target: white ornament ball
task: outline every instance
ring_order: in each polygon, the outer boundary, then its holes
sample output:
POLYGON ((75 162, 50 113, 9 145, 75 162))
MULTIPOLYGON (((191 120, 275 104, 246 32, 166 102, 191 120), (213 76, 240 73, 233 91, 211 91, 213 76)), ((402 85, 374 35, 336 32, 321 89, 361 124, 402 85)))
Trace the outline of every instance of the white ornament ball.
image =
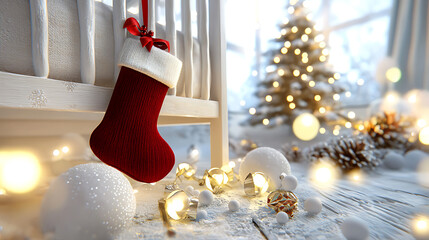
POLYGON ((347 240, 364 240, 369 238, 369 231, 368 227, 365 222, 355 217, 350 217, 346 219, 345 219, 341 226, 340 226, 342 233, 347 240))
POLYGON ((311 214, 317 214, 321 212, 322 210, 322 203, 320 199, 321 198, 316 197, 312 197, 307 199, 304 201, 304 210, 311 214))
POLYGON ((405 154, 405 167, 408 169, 416 171, 420 163, 421 162, 425 159, 429 158, 429 155, 424 152, 420 150, 411 150, 405 154))
POLYGON ((390 151, 384 158, 384 166, 389 169, 395 170, 399 170, 403 168, 405 164, 405 159, 402 155, 397 153, 393 151, 390 151))
POLYGON ((187 186, 184 191, 189 195, 193 195, 192 194, 194 190, 193 186, 187 186))
POLYGON ((269 180, 269 188, 271 190, 280 188, 281 184, 281 181, 279 177, 282 173, 286 173, 287 175, 291 175, 291 169, 288 161, 283 154, 276 150, 272 148, 266 147, 261 147, 248 152, 240 166, 239 173, 240 179, 242 183, 249 173, 262 172, 269 180))
POLYGON ((291 191, 295 190, 298 184, 297 178, 295 176, 291 175, 289 176, 285 176, 282 181, 282 189, 283 189, 287 191, 291 191))
POLYGON ((208 190, 204 190, 200 192, 199 197, 199 205, 203 206, 207 206, 211 204, 213 201, 214 197, 212 192, 208 190))
POLYGON ((198 210, 196 217, 196 220, 199 221, 205 219, 207 219, 208 215, 206 211, 204 210, 198 210))
POLYGON ((99 163, 90 163, 76 166, 71 168, 53 181, 44 197, 41 208, 41 227, 43 232, 53 234, 55 239, 112 239, 114 235, 124 228, 130 220, 134 217, 136 209, 136 200, 130 183, 122 173, 112 167, 99 163))
POLYGON ((287 223, 289 219, 288 215, 284 212, 279 212, 278 214, 277 212, 276 218, 277 222, 282 225, 286 224, 287 223))
POLYGON ((240 203, 236 200, 231 200, 228 205, 229 210, 233 212, 238 211, 240 207, 240 203))

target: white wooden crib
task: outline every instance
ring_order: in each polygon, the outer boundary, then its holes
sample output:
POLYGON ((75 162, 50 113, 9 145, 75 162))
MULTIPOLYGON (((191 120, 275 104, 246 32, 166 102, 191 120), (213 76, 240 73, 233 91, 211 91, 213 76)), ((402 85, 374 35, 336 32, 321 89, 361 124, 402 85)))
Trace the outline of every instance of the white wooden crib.
MULTIPOLYGON (((51 24, 48 17, 49 4, 53 1, 41 0, 29 0, 31 35, 27 32, 30 46, 26 46, 31 52, 32 59, 23 59, 33 65, 31 70, 7 70, 16 66, 4 59, 0 61, 0 136, 49 136, 72 132, 89 135, 102 119, 113 89, 109 87, 95 85, 98 76, 97 61, 104 61, 95 57, 97 46, 95 16, 95 0, 77 0, 77 12, 79 21, 75 23, 79 29, 80 53, 80 80, 72 80, 50 63, 50 59, 55 57, 49 44, 56 36, 52 37, 51 24)), ((190 0, 175 1, 165 0, 165 27, 156 23, 155 11, 157 6, 156 0, 149 0, 149 29, 155 29, 155 34, 164 33, 157 36, 170 41, 172 55, 180 52, 183 63, 182 75, 176 89, 171 89, 164 102, 159 119, 159 125, 191 124, 210 124, 211 156, 211 165, 218 168, 228 161, 228 134, 225 69, 225 41, 223 0, 197 0, 198 37, 194 38, 192 34, 190 0), (181 9, 181 31, 176 31, 175 9, 181 9), (200 68, 199 74, 200 78, 199 86, 195 86, 195 64, 200 68), (193 59, 195 49, 199 50, 199 59, 193 59), (179 34, 182 40, 180 47, 177 41, 179 34)), ((115 63, 127 34, 126 30, 122 28, 124 21, 131 14, 126 11, 126 0, 113 0, 112 21, 115 63)), ((111 71, 111 80, 115 79, 120 69, 112 64, 111 69, 107 68, 101 74, 111 71)), ((0 50, 3 40, 14 37, 6 35, 3 25, 0 34, 0 50)), ((6 26, 14 19, 2 19, 6 26)), ((10 0, 10 5, 17 4, 14 0, 10 0)), ((4 6, 3 13, 8 13, 4 6)), ((16 22, 18 29, 21 23, 16 22)))

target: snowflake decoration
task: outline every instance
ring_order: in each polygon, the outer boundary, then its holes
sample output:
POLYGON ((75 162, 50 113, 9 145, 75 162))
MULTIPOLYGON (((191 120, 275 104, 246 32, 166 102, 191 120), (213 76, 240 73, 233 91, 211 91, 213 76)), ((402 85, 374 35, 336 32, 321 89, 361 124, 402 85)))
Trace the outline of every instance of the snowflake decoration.
POLYGON ((65 85, 68 92, 73 92, 75 88, 77 85, 77 83, 73 82, 64 82, 64 86, 65 85))
POLYGON ((47 99, 45 95, 43 90, 37 89, 39 90, 33 90, 31 94, 30 94, 28 98, 34 107, 42 108, 40 107, 45 106, 46 106, 47 102, 47 99))

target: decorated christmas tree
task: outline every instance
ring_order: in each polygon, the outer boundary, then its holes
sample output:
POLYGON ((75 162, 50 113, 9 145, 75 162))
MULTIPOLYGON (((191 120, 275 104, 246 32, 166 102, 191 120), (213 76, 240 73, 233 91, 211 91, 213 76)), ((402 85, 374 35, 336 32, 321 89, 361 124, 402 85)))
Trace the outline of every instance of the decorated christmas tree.
POLYGON ((296 116, 305 112, 313 114, 323 123, 334 121, 343 118, 337 113, 340 103, 340 94, 346 90, 336 82, 340 78, 340 74, 332 71, 327 61, 329 53, 324 40, 324 36, 315 29, 315 23, 310 20, 306 1, 290 1, 287 11, 291 15, 280 26, 280 33, 278 38, 273 41, 274 48, 267 53, 270 60, 266 68, 266 76, 258 85, 256 94, 260 101, 257 107, 248 109, 251 116, 248 122, 252 125, 263 124, 269 126, 284 124, 290 124, 296 116))

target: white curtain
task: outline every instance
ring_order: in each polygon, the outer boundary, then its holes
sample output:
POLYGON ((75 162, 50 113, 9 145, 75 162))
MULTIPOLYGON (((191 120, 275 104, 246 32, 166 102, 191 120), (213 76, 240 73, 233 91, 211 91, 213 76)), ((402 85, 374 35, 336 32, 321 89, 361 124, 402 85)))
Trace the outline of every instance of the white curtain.
POLYGON ((405 92, 411 89, 424 89, 429 90, 429 33, 428 29, 429 25, 429 20, 428 15, 429 7, 428 0, 394 0, 389 37, 388 54, 396 60, 402 73, 402 78, 399 82, 395 84, 395 89, 400 92, 405 92))

